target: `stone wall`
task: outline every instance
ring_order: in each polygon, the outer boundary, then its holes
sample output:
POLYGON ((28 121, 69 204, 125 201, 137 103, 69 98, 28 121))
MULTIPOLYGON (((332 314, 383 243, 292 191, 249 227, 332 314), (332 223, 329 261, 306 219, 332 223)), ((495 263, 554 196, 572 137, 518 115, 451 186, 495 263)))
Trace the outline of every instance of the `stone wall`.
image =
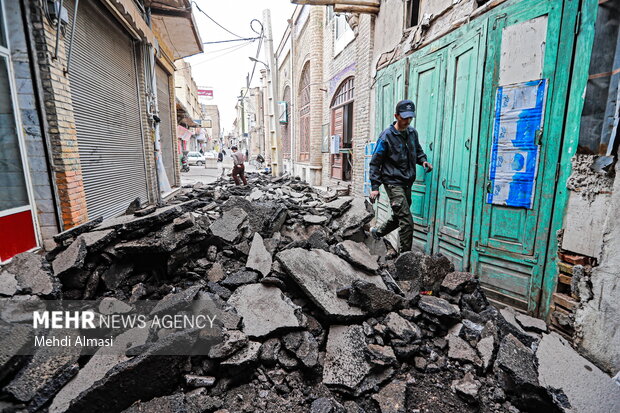
POLYGON ((49 249, 53 248, 54 244, 52 237, 59 232, 58 217, 55 202, 50 170, 41 123, 36 90, 38 85, 31 69, 28 34, 24 29, 24 14, 19 1, 5 3, 7 29, 11 50, 11 56, 18 101, 18 107, 21 120, 29 172, 33 193, 39 233, 44 248, 49 249))

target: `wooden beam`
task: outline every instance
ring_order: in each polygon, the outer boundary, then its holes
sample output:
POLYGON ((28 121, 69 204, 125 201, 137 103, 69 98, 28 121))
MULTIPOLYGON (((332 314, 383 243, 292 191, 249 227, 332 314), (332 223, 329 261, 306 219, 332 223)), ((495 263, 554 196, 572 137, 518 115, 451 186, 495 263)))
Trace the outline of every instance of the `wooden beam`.
POLYGON ((291 0, 291 3, 295 4, 306 5, 342 5, 361 6, 380 7, 380 0, 291 0))
POLYGON ((361 13, 378 14, 380 9, 377 7, 362 6, 344 5, 334 5, 334 13, 361 13))

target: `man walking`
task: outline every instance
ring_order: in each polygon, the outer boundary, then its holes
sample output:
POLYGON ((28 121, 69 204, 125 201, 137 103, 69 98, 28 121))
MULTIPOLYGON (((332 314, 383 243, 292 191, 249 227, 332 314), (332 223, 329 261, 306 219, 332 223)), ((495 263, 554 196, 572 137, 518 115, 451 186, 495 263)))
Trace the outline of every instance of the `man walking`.
POLYGON ((245 157, 243 153, 239 152, 237 146, 232 146, 231 149, 233 153, 232 155, 233 163, 232 177, 236 185, 239 185, 242 180, 244 185, 247 185, 247 180, 244 173, 244 165, 245 157))
POLYGON ((413 221, 410 209, 411 204, 411 187, 416 177, 416 165, 422 165, 427 172, 432 171, 432 166, 429 162, 419 143, 417 130, 409 126, 415 114, 415 104, 410 100, 402 100, 396 106, 395 115, 396 121, 381 133, 376 145, 370 164, 370 174, 371 188, 370 199, 373 203, 379 196, 379 186, 383 184, 389 198, 392 210, 392 214, 388 220, 378 227, 371 228, 370 233, 375 238, 381 238, 399 227, 400 253, 411 250, 413 237, 413 221))

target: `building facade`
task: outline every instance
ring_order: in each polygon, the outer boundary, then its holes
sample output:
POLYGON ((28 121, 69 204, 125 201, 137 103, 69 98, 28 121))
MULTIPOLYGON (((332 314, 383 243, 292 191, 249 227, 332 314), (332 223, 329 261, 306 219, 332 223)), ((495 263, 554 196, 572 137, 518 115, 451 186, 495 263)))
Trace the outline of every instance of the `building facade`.
POLYGON ((37 247, 52 247, 54 234, 93 219, 121 214, 134 199, 139 198, 142 204, 155 203, 179 181, 176 169, 169 161, 170 178, 166 177, 164 162, 173 160, 168 151, 172 145, 171 120, 174 109, 170 99, 157 100, 156 64, 167 69, 168 91, 173 90, 170 83, 171 61, 201 51, 202 45, 195 29, 190 10, 184 7, 181 15, 173 16, 179 24, 175 34, 161 35, 156 28, 170 19, 168 7, 178 9, 178 1, 138 2, 131 1, 47 2, 24 0, 12 2, 3 1, 3 92, 6 105, 2 115, 10 120, 11 151, 5 152, 12 162, 0 175, 8 194, 0 215, 2 227, 19 238, 16 242, 7 237, 10 247, 0 246, 0 260, 4 261, 17 253, 37 247), (195 34, 189 42, 187 32, 195 34))

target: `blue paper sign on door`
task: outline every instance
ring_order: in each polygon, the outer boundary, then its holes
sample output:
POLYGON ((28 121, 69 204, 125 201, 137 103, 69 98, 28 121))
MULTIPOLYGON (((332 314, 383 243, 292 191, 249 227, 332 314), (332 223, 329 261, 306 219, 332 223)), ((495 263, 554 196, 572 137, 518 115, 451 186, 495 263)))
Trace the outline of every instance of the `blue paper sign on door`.
POLYGON ((498 87, 496 98, 495 114, 489 178, 491 183, 488 188, 487 203, 492 204, 520 207, 531 209, 533 204, 544 117, 547 83, 546 78, 517 84, 498 87))

